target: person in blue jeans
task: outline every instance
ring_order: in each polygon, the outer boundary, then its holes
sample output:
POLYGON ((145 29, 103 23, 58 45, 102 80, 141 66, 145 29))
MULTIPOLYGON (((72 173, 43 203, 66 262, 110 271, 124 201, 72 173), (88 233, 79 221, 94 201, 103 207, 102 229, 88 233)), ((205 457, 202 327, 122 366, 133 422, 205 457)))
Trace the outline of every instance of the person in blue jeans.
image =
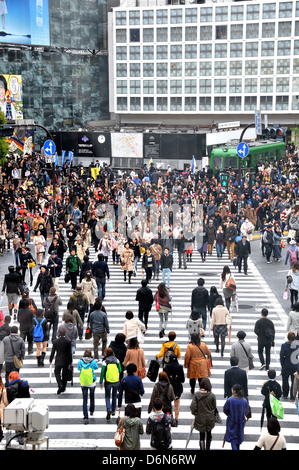
POLYGON ((99 366, 97 362, 92 356, 92 352, 90 349, 86 349, 82 358, 82 359, 78 361, 77 367, 80 373, 80 381, 83 399, 83 408, 84 424, 89 424, 88 405, 88 393, 90 397, 90 402, 89 411, 91 416, 93 415, 95 408, 95 397, 96 379, 95 370, 99 369, 99 366))
POLYGON ((101 390, 103 387, 103 383, 104 381, 105 397, 106 407, 107 411, 106 420, 110 420, 111 416, 115 414, 117 397, 117 392, 119 388, 120 382, 120 375, 122 371, 121 363, 116 357, 112 348, 106 348, 104 352, 104 358, 102 363, 100 380, 99 381, 101 390))
POLYGON ((172 270, 173 262, 173 257, 169 252, 169 250, 166 246, 164 249, 164 253, 161 255, 160 264, 162 272, 162 281, 166 284, 168 289, 169 289, 170 283, 170 274, 172 270), (166 280, 166 276, 167 278, 167 283, 166 280))

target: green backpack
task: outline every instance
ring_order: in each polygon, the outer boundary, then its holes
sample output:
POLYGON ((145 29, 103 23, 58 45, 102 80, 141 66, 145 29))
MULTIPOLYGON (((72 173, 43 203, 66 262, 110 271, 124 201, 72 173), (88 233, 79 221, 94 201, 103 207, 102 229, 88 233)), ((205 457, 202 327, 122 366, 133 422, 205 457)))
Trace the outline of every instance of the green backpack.
POLYGON ((108 363, 106 367, 106 381, 111 382, 109 383, 114 383, 119 381, 119 374, 120 376, 118 365, 117 363, 108 363))
POLYGON ((93 369, 90 367, 86 368, 82 367, 80 374, 80 384, 83 386, 87 386, 91 385, 94 381, 93 374, 93 369))

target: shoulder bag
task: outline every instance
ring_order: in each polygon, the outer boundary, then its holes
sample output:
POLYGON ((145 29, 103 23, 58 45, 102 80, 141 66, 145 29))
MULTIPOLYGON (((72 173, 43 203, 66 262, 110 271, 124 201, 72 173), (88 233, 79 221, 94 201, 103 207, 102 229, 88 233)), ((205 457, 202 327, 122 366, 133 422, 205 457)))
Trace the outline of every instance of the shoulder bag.
POLYGON ((120 447, 122 446, 125 435, 125 433, 124 422, 125 418, 122 418, 120 422, 120 425, 116 432, 114 436, 115 445, 118 447, 120 447))
POLYGON ((19 369, 23 367, 23 360, 16 355, 14 349, 12 339, 10 338, 11 345, 13 352, 14 364, 17 369, 19 369))
POLYGON ((254 369, 253 358, 254 357, 249 357, 249 356, 245 348, 241 342, 240 344, 242 347, 248 359, 249 365, 249 370, 250 370, 254 369))
POLYGON ((212 360, 211 356, 206 356, 200 347, 197 344, 198 349, 199 349, 206 360, 207 363, 210 370, 212 367, 212 360))

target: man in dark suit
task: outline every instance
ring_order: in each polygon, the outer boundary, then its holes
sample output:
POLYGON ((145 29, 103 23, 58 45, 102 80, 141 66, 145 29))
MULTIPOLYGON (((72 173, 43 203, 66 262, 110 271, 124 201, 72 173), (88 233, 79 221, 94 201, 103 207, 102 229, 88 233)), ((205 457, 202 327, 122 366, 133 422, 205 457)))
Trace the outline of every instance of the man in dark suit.
POLYGON ((242 260, 244 264, 244 274, 248 275, 247 274, 248 265, 247 264, 248 256, 250 255, 251 251, 251 247, 246 235, 243 235, 241 240, 240 241, 236 243, 236 247, 235 251, 237 256, 238 268, 239 273, 241 272, 242 264, 242 260))
POLYGON ((230 360, 231 368, 226 370, 224 374, 224 398, 229 398, 232 394, 232 389, 233 385, 238 384, 242 387, 243 392, 245 398, 248 398, 248 386, 247 375, 246 371, 238 367, 238 363, 239 361, 237 356, 231 356, 230 360))

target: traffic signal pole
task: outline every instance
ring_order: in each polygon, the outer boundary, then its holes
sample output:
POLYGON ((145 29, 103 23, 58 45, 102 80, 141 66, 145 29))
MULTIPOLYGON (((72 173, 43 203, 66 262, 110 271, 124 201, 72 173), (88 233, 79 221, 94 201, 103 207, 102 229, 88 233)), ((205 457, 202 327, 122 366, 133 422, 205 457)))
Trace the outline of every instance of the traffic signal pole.
MULTIPOLYGON (((238 157, 238 178, 239 194, 241 194, 241 170, 240 157, 238 157)), ((243 136, 247 129, 253 125, 255 126, 255 122, 249 124, 243 129, 239 138, 239 142, 240 144, 243 140, 243 136)))

